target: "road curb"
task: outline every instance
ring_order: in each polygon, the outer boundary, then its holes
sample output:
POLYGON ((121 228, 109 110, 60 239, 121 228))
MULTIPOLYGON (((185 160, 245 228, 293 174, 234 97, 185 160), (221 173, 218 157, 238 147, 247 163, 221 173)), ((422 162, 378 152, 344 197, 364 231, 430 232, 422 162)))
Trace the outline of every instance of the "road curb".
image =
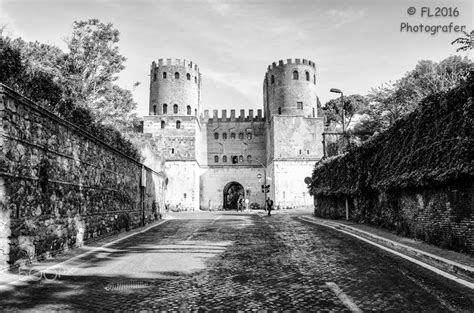
POLYGON ((436 268, 468 282, 472 285, 474 282, 474 268, 469 266, 452 261, 406 245, 391 240, 350 226, 332 221, 323 221, 310 217, 300 217, 301 220, 309 222, 354 234, 383 246, 415 259, 421 262, 436 268))

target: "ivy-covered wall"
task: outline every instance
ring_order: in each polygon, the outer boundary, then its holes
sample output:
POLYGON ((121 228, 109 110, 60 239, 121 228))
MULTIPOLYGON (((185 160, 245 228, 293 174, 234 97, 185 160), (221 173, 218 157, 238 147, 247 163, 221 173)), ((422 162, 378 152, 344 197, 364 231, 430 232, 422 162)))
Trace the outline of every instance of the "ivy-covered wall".
POLYGON ((80 246, 83 242, 133 228, 158 219, 164 212, 164 190, 166 186, 166 177, 164 173, 154 171, 108 145, 70 123, 60 118, 4 86, 0 85, 0 248, 0 270, 33 259, 40 259, 75 246, 80 246))
POLYGON ((455 250, 473 253, 474 243, 474 196, 473 125, 474 111, 473 99, 474 81, 472 75, 469 81, 447 93, 433 95, 424 99, 416 111, 395 123, 391 128, 357 148, 344 155, 323 161, 315 166, 309 191, 316 199, 315 215, 323 217, 336 218, 345 218, 345 199, 349 199, 350 219, 395 230, 402 234, 455 250))

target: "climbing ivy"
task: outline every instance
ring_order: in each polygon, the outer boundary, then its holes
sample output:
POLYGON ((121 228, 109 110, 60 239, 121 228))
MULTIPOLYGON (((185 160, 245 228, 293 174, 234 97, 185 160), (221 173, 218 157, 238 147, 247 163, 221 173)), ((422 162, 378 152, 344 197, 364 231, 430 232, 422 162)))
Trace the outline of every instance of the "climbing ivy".
POLYGON ((313 181, 310 187, 310 194, 315 195, 352 195, 368 193, 372 191, 396 190, 407 188, 417 188, 442 186, 447 184, 472 180, 474 176, 474 162, 472 157, 473 135, 473 123, 474 109, 472 95, 474 88, 474 78, 472 73, 467 82, 445 93, 434 94, 423 99, 417 109, 407 116, 397 121, 391 128, 341 156, 320 163, 315 166, 312 176, 313 181))

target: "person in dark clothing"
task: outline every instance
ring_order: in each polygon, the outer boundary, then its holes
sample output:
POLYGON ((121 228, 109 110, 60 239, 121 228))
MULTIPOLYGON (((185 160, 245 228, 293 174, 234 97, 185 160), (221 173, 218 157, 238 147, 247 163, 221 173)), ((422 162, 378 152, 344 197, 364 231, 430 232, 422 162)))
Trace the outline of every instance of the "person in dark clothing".
POLYGON ((273 200, 269 199, 271 198, 269 196, 266 201, 267 210, 268 212, 268 216, 271 216, 271 212, 273 209, 273 200))

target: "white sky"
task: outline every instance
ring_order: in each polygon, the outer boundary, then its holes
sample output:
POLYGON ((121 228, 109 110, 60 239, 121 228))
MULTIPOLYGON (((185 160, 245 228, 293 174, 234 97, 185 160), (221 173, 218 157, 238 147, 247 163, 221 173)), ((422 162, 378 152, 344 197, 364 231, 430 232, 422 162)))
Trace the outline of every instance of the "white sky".
POLYGON ((5 25, 7 35, 56 45, 65 50, 64 40, 71 31, 73 21, 97 18, 103 22, 112 22, 121 33, 119 46, 122 54, 127 57, 126 68, 120 75, 120 85, 131 90, 135 81, 143 83, 133 91, 140 115, 147 115, 149 92, 149 71, 152 60, 171 58, 186 59, 197 63, 203 76, 202 100, 205 109, 258 109, 262 107, 262 81, 268 65, 281 59, 304 58, 316 62, 318 81, 318 93, 322 104, 338 96, 329 92, 332 87, 339 88, 346 94, 367 94, 371 87, 400 78, 423 58, 438 61, 455 54, 471 56, 467 53, 455 53, 456 47, 450 44, 460 33, 441 33, 436 34, 400 32, 400 23, 406 22, 413 26, 421 24, 438 25, 465 25, 468 32, 473 29, 472 23, 474 15, 472 1, 404 0, 284 0, 120 0, 0 0, 0 25, 5 25), (456 8, 460 16, 436 17, 420 16, 421 7, 429 7, 432 15, 437 7, 456 8), (408 16, 407 8, 414 6, 418 12, 408 16))

